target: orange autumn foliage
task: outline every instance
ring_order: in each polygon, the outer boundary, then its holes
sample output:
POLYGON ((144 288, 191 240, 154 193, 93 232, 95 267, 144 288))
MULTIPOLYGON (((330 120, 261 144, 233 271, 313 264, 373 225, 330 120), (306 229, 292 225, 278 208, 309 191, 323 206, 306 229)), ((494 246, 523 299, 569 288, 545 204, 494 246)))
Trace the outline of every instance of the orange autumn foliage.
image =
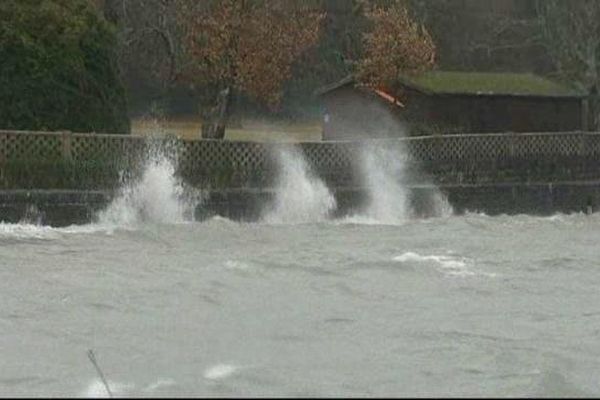
POLYGON ((291 77, 292 65, 303 53, 317 43, 324 14, 311 11, 296 7, 292 9, 283 6, 277 0, 223 0, 211 2, 199 2, 191 0, 178 0, 180 4, 179 11, 179 19, 182 23, 184 51, 181 75, 182 80, 199 84, 212 84, 222 89, 229 88, 242 92, 272 108, 276 107, 281 100, 283 83, 291 77))
POLYGON ((435 65, 436 48, 430 35, 425 28, 412 20, 403 1, 397 0, 387 7, 375 7, 365 14, 373 26, 373 30, 365 34, 365 51, 364 55, 357 65, 357 76, 360 81, 374 88, 388 88, 394 85, 402 75, 415 75, 430 69, 435 65))

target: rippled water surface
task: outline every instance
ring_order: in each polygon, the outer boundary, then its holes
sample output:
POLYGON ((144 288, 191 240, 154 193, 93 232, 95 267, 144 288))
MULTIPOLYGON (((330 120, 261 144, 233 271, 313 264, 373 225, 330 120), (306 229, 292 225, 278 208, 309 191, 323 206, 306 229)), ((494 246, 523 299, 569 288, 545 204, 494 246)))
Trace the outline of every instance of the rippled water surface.
POLYGON ((218 218, 202 222, 165 224, 141 223, 125 226, 98 224, 58 229, 37 226, 0 224, 0 393, 4 396, 106 396, 105 390, 85 352, 92 348, 113 392, 122 396, 566 396, 600 395, 600 215, 490 217, 472 214, 384 225, 360 218, 304 224, 241 224, 218 218))

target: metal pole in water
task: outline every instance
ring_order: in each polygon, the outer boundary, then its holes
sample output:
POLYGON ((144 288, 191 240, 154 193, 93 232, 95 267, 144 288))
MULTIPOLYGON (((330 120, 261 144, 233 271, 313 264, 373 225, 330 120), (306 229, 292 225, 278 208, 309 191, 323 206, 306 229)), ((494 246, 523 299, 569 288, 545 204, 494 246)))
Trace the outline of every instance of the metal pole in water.
POLYGON ((105 389, 109 396, 109 398, 113 398, 113 395, 103 373, 98 364, 94 355, 93 350, 89 349, 87 353, 88 357, 95 368, 105 388, 105 389))

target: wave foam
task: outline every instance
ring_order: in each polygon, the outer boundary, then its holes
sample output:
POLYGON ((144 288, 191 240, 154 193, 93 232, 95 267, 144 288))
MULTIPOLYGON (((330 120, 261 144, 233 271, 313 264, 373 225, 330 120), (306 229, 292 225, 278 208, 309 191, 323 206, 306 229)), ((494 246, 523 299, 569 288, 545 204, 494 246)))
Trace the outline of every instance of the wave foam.
POLYGON ((24 223, 19 224, 4 223, 0 223, 0 238, 34 239, 52 239, 58 236, 56 231, 57 230, 51 227, 24 223))
POLYGON ((424 256, 413 252, 407 252, 399 256, 394 257, 394 261, 403 262, 411 262, 424 263, 428 262, 435 263, 449 275, 460 276, 472 276, 476 274, 469 267, 466 259, 443 255, 428 255, 424 256))
POLYGON ((239 367, 234 365, 228 364, 218 364, 213 366, 206 369, 203 375, 205 379, 212 380, 219 380, 224 379, 229 377, 239 370, 239 367))
POLYGON ((227 260, 224 265, 225 265, 225 268, 232 270, 237 270, 246 271, 251 269, 252 267, 249 263, 233 260, 227 260))
POLYGON ((16 224, 0 222, 0 239, 26 239, 53 240, 57 239, 64 235, 79 234, 91 234, 100 232, 104 232, 110 234, 114 231, 114 227, 107 225, 98 224, 78 225, 73 225, 65 227, 55 227, 44 225, 37 225, 25 223, 20 223, 16 224))
POLYGON ((166 379, 159 379, 155 382, 152 383, 145 388, 145 392, 154 392, 160 389, 173 386, 176 385, 176 381, 172 379, 168 378, 166 379))

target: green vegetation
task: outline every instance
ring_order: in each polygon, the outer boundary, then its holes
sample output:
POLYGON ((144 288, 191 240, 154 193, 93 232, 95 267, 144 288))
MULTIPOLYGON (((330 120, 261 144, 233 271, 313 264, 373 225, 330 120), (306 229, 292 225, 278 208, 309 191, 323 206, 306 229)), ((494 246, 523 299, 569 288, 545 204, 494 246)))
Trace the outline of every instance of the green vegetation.
POLYGON ((551 96, 579 96, 583 94, 572 88, 532 74, 496 73, 470 72, 431 71, 415 77, 402 77, 401 80, 429 92, 440 93, 493 94, 522 95, 551 96))
POLYGON ((80 132, 96 131, 101 132, 128 133, 129 129, 124 90, 119 79, 116 61, 116 37, 113 29, 87 0, 1 0, 0 5, 0 88, 0 125, 4 129, 41 130, 68 130, 80 132))
POLYGON ((403 78, 408 82, 429 92, 442 93, 493 94, 522 95, 557 96, 577 96, 582 94, 572 88, 533 74, 503 73, 487 73, 436 71, 432 71, 414 78, 403 78))

